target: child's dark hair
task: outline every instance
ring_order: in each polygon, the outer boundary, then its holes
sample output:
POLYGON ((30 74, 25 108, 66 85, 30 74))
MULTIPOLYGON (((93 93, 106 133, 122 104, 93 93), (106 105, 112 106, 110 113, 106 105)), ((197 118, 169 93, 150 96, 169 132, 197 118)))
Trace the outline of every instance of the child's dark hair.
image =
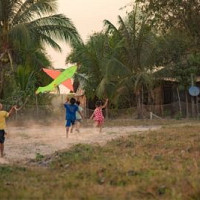
POLYGON ((76 101, 76 103, 79 107, 80 104, 80 101, 76 101))
POLYGON ((102 106, 102 101, 97 101, 95 105, 98 106, 96 107, 102 106))
POLYGON ((77 101, 73 98, 70 99, 70 104, 74 105, 76 102, 77 101))

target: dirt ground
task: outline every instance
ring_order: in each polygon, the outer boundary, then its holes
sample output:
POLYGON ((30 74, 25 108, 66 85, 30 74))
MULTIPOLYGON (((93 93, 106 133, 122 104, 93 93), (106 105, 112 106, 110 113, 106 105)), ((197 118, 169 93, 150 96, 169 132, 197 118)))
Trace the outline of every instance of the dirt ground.
POLYGON ((69 135, 69 138, 66 138, 65 131, 65 126, 48 126, 36 125, 32 125, 29 127, 19 127, 11 126, 7 129, 8 135, 6 139, 5 146, 5 157, 0 159, 0 164, 7 164, 17 162, 22 162, 28 159, 34 159, 38 153, 41 155, 47 155, 52 154, 59 150, 67 149, 75 144, 82 143, 93 144, 97 143, 103 145, 108 141, 117 138, 121 136, 126 136, 132 134, 137 134, 145 131, 154 130, 159 128, 159 126, 151 126, 146 127, 142 126, 135 127, 135 126, 118 127, 114 127, 104 128, 102 134, 98 133, 98 131, 93 128, 81 128, 80 133, 75 132, 69 135))

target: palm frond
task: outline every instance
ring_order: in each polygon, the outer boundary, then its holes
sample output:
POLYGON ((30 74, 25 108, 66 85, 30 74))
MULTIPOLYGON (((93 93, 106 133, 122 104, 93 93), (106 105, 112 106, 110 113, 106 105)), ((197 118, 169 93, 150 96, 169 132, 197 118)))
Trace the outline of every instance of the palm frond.
POLYGON ((106 28, 106 34, 110 32, 111 31, 115 31, 115 32, 119 34, 117 35, 120 35, 118 29, 114 26, 116 25, 114 25, 108 20, 104 20, 104 25, 106 28))
POLYGON ((31 37, 28 27, 24 24, 19 24, 17 25, 11 29, 8 33, 9 37, 9 40, 12 41, 13 46, 18 49, 22 48, 21 47, 26 45, 30 43, 31 39, 31 37))
POLYGON ((108 62, 106 74, 107 76, 113 78, 111 77, 116 77, 120 79, 120 78, 128 76, 132 73, 127 66, 122 63, 121 61, 114 57, 112 58, 108 61, 108 62))
POLYGON ((37 17, 42 17, 43 15, 50 14, 54 12, 56 12, 57 7, 56 0, 26 0, 25 2, 21 1, 19 5, 18 3, 18 10, 15 16, 12 21, 12 23, 13 25, 21 23, 25 23, 30 21, 37 17))
POLYGON ((33 33, 33 34, 37 34, 38 37, 40 34, 41 33, 46 36, 60 40, 64 40, 70 42, 73 46, 81 40, 79 35, 75 27, 69 18, 68 18, 63 15, 59 14, 60 15, 54 15, 46 17, 41 18, 33 21, 28 24, 28 25, 33 33))

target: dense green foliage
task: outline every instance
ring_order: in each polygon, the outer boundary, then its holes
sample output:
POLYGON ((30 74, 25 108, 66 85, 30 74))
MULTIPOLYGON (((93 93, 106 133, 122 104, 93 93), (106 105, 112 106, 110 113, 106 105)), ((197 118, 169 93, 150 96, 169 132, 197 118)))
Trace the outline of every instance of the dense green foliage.
POLYGON ((104 98, 108 97, 112 103, 118 107, 132 106, 137 105, 139 117, 141 117, 142 111, 142 104, 152 104, 152 90, 157 87, 163 78, 174 78, 178 83, 178 88, 186 91, 191 84, 191 77, 195 80, 200 73, 200 51, 199 47, 200 35, 198 29, 200 21, 198 12, 200 4, 198 0, 191 1, 187 0, 167 1, 158 0, 152 1, 147 1, 139 0, 131 4, 132 9, 124 19, 119 16, 118 25, 114 26, 111 22, 105 20, 105 27, 101 33, 96 33, 90 37, 88 41, 84 44, 77 45, 74 49, 72 53, 68 58, 71 62, 77 62, 80 66, 80 72, 85 80, 84 88, 88 97, 92 98, 96 97, 100 98, 104 98))
POLYGON ((112 100, 112 102, 117 104, 120 96, 123 95, 129 100, 129 105, 134 104, 130 97, 133 96, 133 92, 137 94, 137 96, 141 96, 141 87, 153 87, 153 80, 152 71, 154 67, 156 46, 156 35, 152 32, 152 28, 150 24, 148 24, 148 16, 142 16, 140 9, 136 7, 133 11, 129 13, 126 19, 124 21, 119 15, 119 27, 115 27, 111 22, 105 20, 105 31, 101 33, 92 35, 86 44, 77 45, 72 54, 67 58, 72 62, 76 62, 80 64, 80 73, 85 75, 85 85, 86 95, 93 98, 96 94, 99 98, 106 97, 112 100))
POLYGON ((73 48, 72 52, 67 58, 67 62, 76 63, 79 65, 79 72, 76 76, 76 80, 82 85, 88 99, 105 98, 109 98, 112 106, 118 108, 124 108, 137 106, 138 113, 138 117, 143 117, 143 105, 152 105, 156 104, 154 90, 160 86, 165 78, 172 78, 177 82, 174 87, 177 87, 177 95, 180 96, 179 91, 185 91, 185 102, 191 101, 188 96, 188 88, 197 78, 200 74, 200 34, 199 30, 200 22, 199 9, 200 5, 199 0, 171 0, 167 1, 159 0, 139 0, 132 2, 131 6, 125 17, 118 16, 118 24, 114 25, 109 21, 105 19, 104 24, 104 28, 101 32, 93 34, 86 42, 81 41, 76 29, 70 19, 60 14, 54 14, 56 11, 56 0, 28 0, 24 1, 20 0, 0 0, 0 98, 6 100, 15 99, 24 102, 27 96, 31 96, 35 98, 33 93, 38 85, 45 85, 49 80, 47 76, 39 73, 42 67, 52 65, 44 49, 44 43, 60 51, 61 49, 56 40, 63 40, 69 42, 73 48))
POLYGON ((57 12, 56 0, 25 0, 27 1, 19 0, 0 0, 0 75, 1 73, 0 79, 1 83, 0 88, 0 98, 3 99, 10 98, 14 96, 17 98, 25 98, 26 95, 34 96, 35 87, 44 83, 50 79, 40 73, 41 68, 51 66, 51 62, 47 56, 44 47, 45 44, 49 45, 55 49, 61 51, 61 48, 57 42, 59 40, 70 42, 72 44, 76 43, 80 38, 73 24, 70 19, 61 14, 53 14, 57 12))

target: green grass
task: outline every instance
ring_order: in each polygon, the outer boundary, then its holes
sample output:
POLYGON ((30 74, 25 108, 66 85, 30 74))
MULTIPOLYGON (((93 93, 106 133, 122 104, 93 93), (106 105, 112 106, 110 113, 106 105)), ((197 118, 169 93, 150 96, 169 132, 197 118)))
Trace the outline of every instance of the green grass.
POLYGON ((120 138, 107 143, 105 146, 95 146, 84 144, 79 144, 64 152, 59 152, 49 157, 40 157, 34 161, 35 167, 29 165, 25 167, 15 166, 0 166, 0 191, 1 199, 84 199, 103 199, 107 200, 114 199, 140 199, 145 200, 147 199, 180 200, 184 199, 189 200, 200 200, 200 125, 191 123, 184 125, 175 125, 175 123, 171 126, 165 125, 162 129, 143 134, 120 138))

